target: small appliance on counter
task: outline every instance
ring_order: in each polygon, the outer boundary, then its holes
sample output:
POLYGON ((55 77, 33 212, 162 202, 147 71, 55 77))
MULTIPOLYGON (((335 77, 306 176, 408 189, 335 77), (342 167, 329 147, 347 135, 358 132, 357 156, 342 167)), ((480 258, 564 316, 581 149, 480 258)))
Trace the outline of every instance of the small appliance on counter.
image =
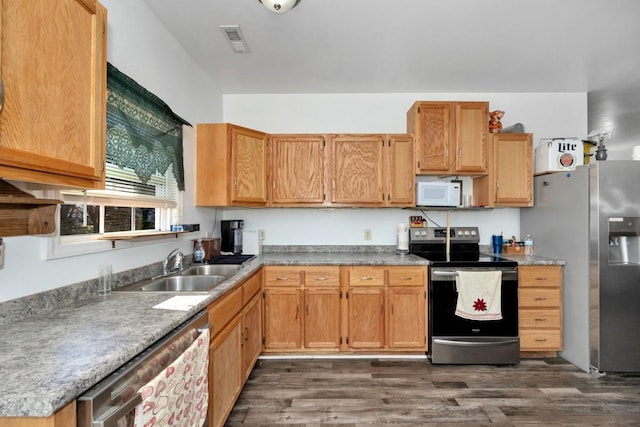
POLYGON ((241 254, 243 249, 242 244, 242 239, 244 224, 244 220, 221 220, 221 246, 220 248, 221 252, 232 253, 235 255, 241 254))

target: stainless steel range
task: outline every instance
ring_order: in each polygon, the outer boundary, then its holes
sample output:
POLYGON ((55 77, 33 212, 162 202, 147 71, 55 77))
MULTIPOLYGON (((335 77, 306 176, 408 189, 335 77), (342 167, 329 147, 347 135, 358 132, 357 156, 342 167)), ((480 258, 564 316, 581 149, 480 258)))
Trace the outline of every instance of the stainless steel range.
POLYGON ((518 282, 517 263, 497 256, 479 254, 479 227, 452 227, 448 230, 444 227, 412 228, 410 232, 410 252, 429 260, 429 281, 428 324, 429 346, 427 354, 433 364, 515 364, 519 362, 518 312, 518 282), (462 303, 463 296, 471 301, 468 310, 462 303), (473 292, 490 292, 489 299, 483 295, 477 297, 473 292), (492 296, 495 300, 488 304, 492 296))

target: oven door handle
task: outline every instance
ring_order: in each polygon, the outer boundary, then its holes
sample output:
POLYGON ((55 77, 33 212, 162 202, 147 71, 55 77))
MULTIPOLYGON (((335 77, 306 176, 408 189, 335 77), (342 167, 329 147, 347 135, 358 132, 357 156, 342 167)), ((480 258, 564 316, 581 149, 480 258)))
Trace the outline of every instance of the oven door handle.
POLYGON ((497 345, 510 345, 516 342, 520 342, 518 337, 508 339, 490 340, 474 341, 471 338, 467 340, 463 339, 457 339, 459 340, 451 339, 437 338, 433 337, 434 343, 446 344, 451 346, 470 347, 499 346, 497 345))
POLYGON ((454 271, 445 271, 433 270, 431 273, 432 275, 437 276, 446 277, 450 277, 452 278, 457 276, 457 273, 454 271))
POLYGON ((97 419, 92 422, 92 427, 112 427, 116 426, 119 420, 131 412, 138 405, 143 401, 141 394, 138 392, 130 399, 122 405, 116 406, 106 411, 97 419))

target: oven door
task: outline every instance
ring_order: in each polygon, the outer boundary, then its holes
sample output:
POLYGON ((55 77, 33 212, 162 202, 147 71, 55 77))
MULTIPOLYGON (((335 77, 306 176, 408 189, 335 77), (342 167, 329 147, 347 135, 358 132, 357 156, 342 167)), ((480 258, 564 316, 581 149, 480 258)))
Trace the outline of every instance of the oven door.
POLYGON ((443 267, 432 267, 429 276, 429 339, 430 347, 429 351, 432 363, 467 363, 512 364, 519 362, 518 313, 518 282, 517 267, 498 268, 490 267, 467 267, 463 268, 443 267), (484 271, 498 269, 502 271, 501 294, 501 306, 502 320, 470 320, 455 315, 458 293, 456 287, 456 271, 484 271))

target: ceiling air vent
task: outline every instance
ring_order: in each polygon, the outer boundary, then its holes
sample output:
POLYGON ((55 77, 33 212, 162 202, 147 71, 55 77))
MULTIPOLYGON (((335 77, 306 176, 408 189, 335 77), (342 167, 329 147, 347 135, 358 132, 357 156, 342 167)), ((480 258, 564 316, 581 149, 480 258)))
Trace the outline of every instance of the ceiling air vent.
POLYGON ((239 25, 220 25, 219 28, 223 33, 230 44, 234 52, 239 53, 248 53, 249 49, 244 39, 241 31, 239 25))

